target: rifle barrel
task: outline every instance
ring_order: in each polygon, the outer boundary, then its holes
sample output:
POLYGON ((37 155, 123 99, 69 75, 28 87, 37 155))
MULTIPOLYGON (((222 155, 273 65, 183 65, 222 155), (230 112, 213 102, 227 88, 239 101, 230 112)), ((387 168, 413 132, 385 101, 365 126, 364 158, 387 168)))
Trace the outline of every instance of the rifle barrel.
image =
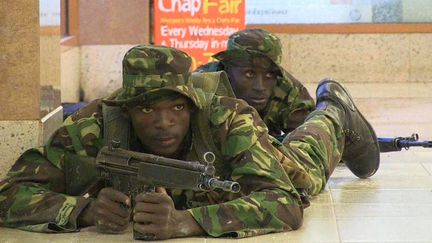
POLYGON ((415 147, 419 147, 432 148, 432 141, 409 141, 401 140, 400 142, 399 140, 399 145, 403 148, 415 147))

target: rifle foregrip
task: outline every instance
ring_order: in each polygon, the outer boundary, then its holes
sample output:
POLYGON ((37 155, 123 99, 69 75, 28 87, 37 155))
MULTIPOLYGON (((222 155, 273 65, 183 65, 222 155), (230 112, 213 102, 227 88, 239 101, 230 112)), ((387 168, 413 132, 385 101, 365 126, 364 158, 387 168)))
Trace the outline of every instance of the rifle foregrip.
POLYGON ((378 138, 379 148, 381 153, 386 152, 388 152, 401 151, 402 147, 401 149, 399 142, 397 138, 378 138))
MULTIPOLYGON (((111 173, 106 178, 114 189, 122 192, 126 194, 131 198, 132 204, 132 208, 135 207, 135 197, 139 194, 143 192, 155 192, 155 186, 149 186, 145 184, 140 181, 135 177, 131 177, 126 175, 111 173)), ((133 232, 133 238, 136 240, 144 240, 148 241, 155 240, 155 236, 151 234, 143 234, 139 232, 134 229, 133 232)), ((125 207, 127 205, 121 205, 125 207)))
MULTIPOLYGON (((144 234, 139 232, 134 229, 133 230, 133 236, 134 240, 155 241, 153 240, 156 240, 155 235, 151 234, 144 234)), ((155 191, 155 187, 151 186, 144 186, 145 188, 143 192, 153 192, 155 191)), ((135 226, 135 221, 134 224, 135 226)))

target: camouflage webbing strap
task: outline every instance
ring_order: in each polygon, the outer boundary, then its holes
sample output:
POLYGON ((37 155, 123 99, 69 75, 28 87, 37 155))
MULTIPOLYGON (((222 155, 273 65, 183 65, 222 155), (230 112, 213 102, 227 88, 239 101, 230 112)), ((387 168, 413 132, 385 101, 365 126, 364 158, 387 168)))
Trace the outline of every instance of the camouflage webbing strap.
MULTIPOLYGON (((192 126, 194 137, 194 147, 200 161, 203 162, 200 155, 204 154, 205 152, 212 151, 216 156, 214 165, 218 174, 222 172, 224 168, 221 168, 223 156, 221 150, 215 144, 213 139, 208 139, 214 137, 210 130, 209 123, 209 113, 208 106, 196 113, 193 119, 192 126)), ((192 79, 194 88, 201 88, 206 95, 208 105, 212 102, 214 95, 223 96, 235 97, 234 93, 229 82, 227 74, 223 71, 216 72, 198 73, 199 72, 192 73, 192 79)))
POLYGON ((130 127, 130 123, 126 116, 122 114, 121 107, 115 106, 108 106, 103 103, 102 111, 103 109, 103 117, 104 127, 103 142, 104 146, 108 146, 112 140, 118 140, 120 143, 120 147, 124 149, 129 149, 130 127))
POLYGON ((199 88, 203 90, 206 95, 210 103, 214 95, 222 96, 235 97, 235 95, 230 84, 227 74, 223 71, 219 71, 217 72, 208 72, 204 73, 196 72, 192 73, 192 80, 194 88, 199 88))
POLYGON ((214 153, 215 159, 214 165, 216 169, 216 173, 219 174, 223 168, 219 167, 224 163, 220 163, 223 157, 221 150, 215 145, 213 138, 213 134, 212 136, 209 125, 209 118, 208 113, 210 112, 206 109, 196 112, 193 118, 191 126, 194 135, 193 139, 194 139, 193 145, 195 151, 197 155, 197 159, 202 163, 205 164, 205 161, 203 161, 203 156, 205 153, 210 151, 214 153))

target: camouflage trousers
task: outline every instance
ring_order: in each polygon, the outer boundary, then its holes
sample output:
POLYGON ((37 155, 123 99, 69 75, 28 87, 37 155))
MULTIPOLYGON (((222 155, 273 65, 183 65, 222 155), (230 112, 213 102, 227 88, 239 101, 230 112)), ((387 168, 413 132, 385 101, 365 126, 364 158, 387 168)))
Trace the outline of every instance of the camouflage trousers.
POLYGON ((329 106, 324 110, 316 110, 309 115, 304 123, 286 136, 282 143, 287 149, 289 158, 303 167, 307 174, 310 182, 308 188, 304 188, 308 195, 312 196, 317 194, 323 190, 328 180, 334 169, 340 161, 342 156, 345 138, 344 139, 342 124, 340 116, 341 111, 338 108, 329 106))

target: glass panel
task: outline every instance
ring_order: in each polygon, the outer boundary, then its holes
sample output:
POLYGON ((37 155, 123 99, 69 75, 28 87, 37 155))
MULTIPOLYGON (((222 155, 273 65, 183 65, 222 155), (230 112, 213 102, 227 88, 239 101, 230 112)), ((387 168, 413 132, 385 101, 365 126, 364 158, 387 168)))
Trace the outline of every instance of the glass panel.
POLYGON ((41 27, 54 26, 60 26, 60 0, 40 0, 40 25, 41 27))
POLYGON ((310 1, 288 0, 246 0, 246 24, 316 24, 347 23, 427 23, 432 22, 432 0, 318 0, 310 1))
POLYGON ((40 39, 40 81, 41 95, 40 110, 41 118, 55 109, 60 106, 60 18, 61 20, 60 11, 60 0, 39 0, 39 7, 40 39))

